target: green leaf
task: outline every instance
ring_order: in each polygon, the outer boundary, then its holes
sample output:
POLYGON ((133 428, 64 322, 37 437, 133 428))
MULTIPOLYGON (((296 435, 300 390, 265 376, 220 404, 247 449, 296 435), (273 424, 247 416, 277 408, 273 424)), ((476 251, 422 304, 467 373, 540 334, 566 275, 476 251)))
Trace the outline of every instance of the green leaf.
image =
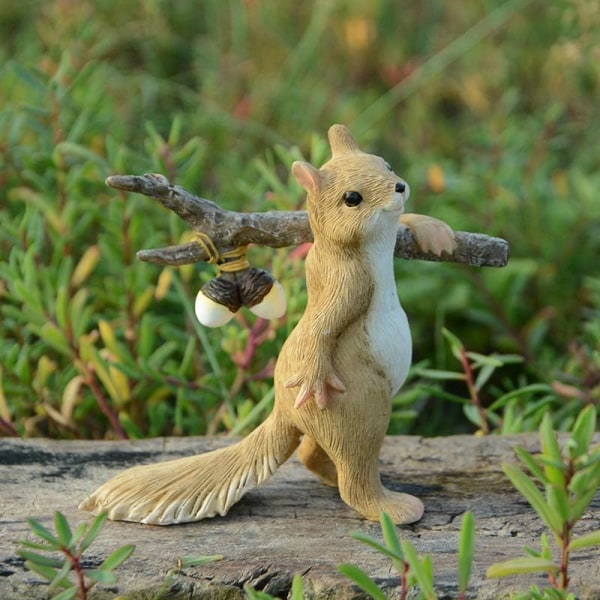
POLYGON ((422 368, 415 370, 416 374, 426 379, 439 380, 460 380, 464 381, 466 378, 464 374, 459 372, 431 369, 422 368))
POLYGON ((453 354, 457 360, 461 361, 462 357, 462 353, 464 350, 464 346, 460 339, 454 334, 444 327, 441 332, 448 342, 451 350, 453 354))
POLYGON ((45 540, 52 546, 59 550, 61 545, 59 540, 45 527, 40 523, 34 519, 28 517, 27 522, 32 532, 39 537, 45 540))
POLYGON ((135 544, 128 544, 116 550, 107 557, 103 562, 99 568, 101 570, 111 570, 120 566, 123 562, 129 558, 135 549, 135 544))
POLYGON ((570 515, 570 519, 572 522, 576 522, 590 506, 596 495, 597 491, 597 485, 590 488, 584 492, 578 494, 577 499, 571 504, 570 515))
POLYGON ((18 543, 29 548, 40 550, 48 552, 57 550, 56 546, 45 543, 34 542, 27 540, 20 540, 18 543))
POLYGON ((464 404, 463 407, 463 412, 470 422, 480 428, 484 427, 484 422, 481 411, 478 407, 472 404, 464 404))
POLYGON ((302 576, 300 574, 296 574, 293 579, 292 583, 291 594, 291 600, 304 600, 304 588, 302 576))
POLYGON ((379 587, 363 570, 356 566, 351 564, 343 564, 338 567, 339 572, 350 579, 364 591, 368 594, 375 600, 387 600, 385 594, 379 587))
POLYGON ((529 470, 535 478, 536 477, 543 485, 549 483, 544 471, 533 456, 526 450, 522 447, 515 447, 515 452, 520 459, 529 470))
POLYGON ((487 578, 499 578, 519 574, 537 572, 555 573, 559 570, 559 566, 555 564, 551 561, 543 558, 524 557, 522 558, 512 559, 494 564, 489 567, 486 573, 487 578))
POLYGON ((476 379, 475 384, 476 390, 481 390, 489 380, 497 368, 496 365, 485 364, 478 373, 476 379))
POLYGON ((273 596, 265 592, 259 591, 254 589, 248 585, 244 585, 244 590, 249 600, 273 600, 273 596))
POLYGON ((564 525, 569 521, 570 515, 569 499, 565 490, 561 487, 554 485, 548 485, 546 489, 548 504, 552 510, 559 514, 564 525))
POLYGON ((54 596, 53 596, 52 600, 71 600, 77 596, 78 592, 78 587, 74 586, 65 590, 54 596))
POLYGON ((117 580, 117 576, 110 570, 101 568, 97 569, 86 569, 84 572, 86 576, 96 582, 107 584, 114 584, 117 580))
POLYGON ((430 570, 419 558, 415 548, 408 540, 402 541, 402 548, 405 559, 409 564, 411 572, 421 590, 423 597, 427 600, 434 600, 436 597, 430 570))
POLYGON ((53 589, 60 587, 63 588, 69 588, 73 586, 73 583, 67 578, 72 568, 70 561, 66 561, 62 568, 58 571, 53 579, 50 584, 50 588, 53 589))
POLYGON ((547 560, 553 560, 553 556, 549 538, 548 534, 545 531, 541 536, 541 551, 540 556, 547 560))
POLYGON ((569 545, 569 550, 576 550, 593 546, 600 545, 600 530, 598 530, 572 539, 569 545))
POLYGON ((400 540, 399 540, 396 527, 388 513, 382 512, 380 516, 380 520, 383 537, 386 545, 389 550, 400 558, 393 559, 395 567, 400 573, 403 571, 403 555, 400 540))
POLYGON ((62 568, 65 561, 61 559, 49 556, 42 555, 37 553, 26 550, 19 550, 18 552, 19 556, 32 563, 36 565, 58 569, 62 568))
POLYGON ((184 555, 178 559, 178 568, 181 569, 204 565, 214 562, 219 561, 224 559, 224 555, 184 555))
POLYGON ((101 512, 95 519, 86 534, 81 543, 80 548, 82 552, 86 550, 91 544, 95 539, 100 532, 102 528, 107 517, 107 512, 101 512))
POLYGON ((573 427, 572 434, 572 438, 576 443, 576 447, 572 449, 572 456, 575 458, 587 453, 592 442, 596 426, 597 418, 597 413, 594 405, 587 405, 579 414, 573 427))
POLYGON ((76 547, 83 538, 86 532, 88 527, 86 523, 80 523, 71 537, 71 541, 72 547, 76 547))
POLYGON ((540 458, 545 464, 544 470, 550 482, 562 486, 565 484, 565 475, 562 468, 558 467, 563 465, 563 459, 562 455, 556 434, 553 429, 550 413, 547 411, 543 418, 540 428, 540 436, 543 454, 540 458))
POLYGON ((466 352, 467 357, 471 360, 472 366, 476 368, 481 367, 491 367, 493 371, 494 369, 502 367, 504 364, 502 360, 500 360, 498 356, 494 355, 486 355, 471 351, 466 352))
POLYGON ((376 550, 383 555, 393 560, 397 560, 402 561, 404 556, 395 552, 389 548, 385 546, 373 538, 367 535, 360 532, 352 532, 351 535, 353 538, 360 542, 370 546, 376 550))
POLYGON ((535 485, 518 466, 511 464, 505 464, 502 469, 514 486, 525 498, 546 524, 556 535, 562 534, 562 522, 559 515, 550 509, 540 491, 535 485))
POLYGON ((72 356, 72 351, 68 341, 64 333, 55 323, 48 321, 38 329, 38 335, 50 346, 65 356, 72 356))
POLYGON ((590 466, 579 468, 569 482, 569 490, 577 495, 584 493, 591 488, 597 489, 600 484, 600 463, 595 463, 590 466))
POLYGON ((59 569, 42 565, 30 561, 26 561, 25 564, 26 568, 36 573, 46 579, 50 582, 54 580, 59 569))
POLYGON ((471 574, 475 545, 475 521, 472 511, 467 511, 464 515, 462 523, 459 545, 458 568, 459 589, 462 593, 466 592, 471 574))
POLYGON ((56 532, 60 541, 63 546, 68 547, 70 546, 72 537, 72 532, 69 524, 65 516, 59 511, 55 511, 54 516, 54 524, 56 532))

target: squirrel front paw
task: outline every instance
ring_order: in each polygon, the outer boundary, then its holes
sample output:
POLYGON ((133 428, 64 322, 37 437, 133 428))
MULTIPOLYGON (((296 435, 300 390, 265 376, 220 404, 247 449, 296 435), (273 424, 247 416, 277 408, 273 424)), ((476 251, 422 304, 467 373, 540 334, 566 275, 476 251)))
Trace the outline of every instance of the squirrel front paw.
POLYGON ((314 396, 316 404, 322 410, 326 408, 331 398, 332 391, 345 392, 346 388, 340 378, 332 371, 329 376, 323 377, 308 377, 304 375, 298 375, 290 379, 285 383, 285 387, 292 388, 301 386, 300 390, 294 404, 294 408, 299 408, 314 396))
POLYGON ((457 245, 454 232, 444 221, 427 216, 416 214, 405 214, 400 218, 401 223, 407 226, 412 231, 421 250, 425 252, 431 252, 439 257, 444 252, 452 255, 457 245))

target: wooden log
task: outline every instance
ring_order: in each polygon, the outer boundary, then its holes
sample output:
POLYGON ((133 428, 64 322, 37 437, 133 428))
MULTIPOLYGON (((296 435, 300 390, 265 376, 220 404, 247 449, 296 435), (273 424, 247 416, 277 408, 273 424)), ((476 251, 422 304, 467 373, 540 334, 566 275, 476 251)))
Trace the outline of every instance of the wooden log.
MULTIPOLYGON (((137 546, 131 558, 117 569, 118 584, 98 587, 91 597, 102 600, 125 594, 130 600, 153 598, 184 599, 242 599, 245 583, 286 599, 294 573, 303 574, 308 599, 357 599, 366 597, 336 570, 340 563, 352 562, 374 577, 391 597, 397 597, 399 581, 388 560, 349 536, 354 529, 381 538, 379 524, 363 520, 340 500, 336 490, 322 485, 293 457, 263 486, 251 492, 224 517, 169 528, 110 521, 89 550, 88 566, 99 564, 112 550, 131 542, 137 546), (223 560, 204 566, 177 570, 178 557, 189 555, 223 555, 223 560)), ((387 486, 419 495, 427 506, 424 518, 414 525, 399 528, 400 536, 413 541, 419 553, 431 555, 436 575, 436 590, 440 598, 457 598, 457 549, 461 517, 467 509, 473 511, 476 520, 477 544, 469 598, 494 599, 506 597, 510 591, 527 590, 532 583, 544 585, 544 579, 535 575, 499 580, 485 579, 486 568, 496 561, 523 556, 525 546, 536 547, 544 527, 531 508, 512 487, 501 471, 501 462, 514 460, 513 446, 519 444, 534 452, 538 447, 538 435, 531 434, 512 437, 481 437, 461 436, 432 439, 399 436, 387 438, 382 453, 382 475, 387 486)), ((77 510, 77 503, 100 484, 127 467, 206 451, 228 444, 232 440, 199 438, 171 438, 118 442, 0 439, 0 599, 5 600, 42 599, 51 596, 41 577, 27 571, 17 553, 19 539, 33 539, 25 520, 32 516, 51 529, 54 510, 61 510, 73 525, 91 521, 91 515, 77 510)), ((580 599, 600 597, 600 553, 597 548, 578 552, 572 563, 572 588, 580 599)), ((578 525, 579 534, 600 528, 600 496, 578 525)))

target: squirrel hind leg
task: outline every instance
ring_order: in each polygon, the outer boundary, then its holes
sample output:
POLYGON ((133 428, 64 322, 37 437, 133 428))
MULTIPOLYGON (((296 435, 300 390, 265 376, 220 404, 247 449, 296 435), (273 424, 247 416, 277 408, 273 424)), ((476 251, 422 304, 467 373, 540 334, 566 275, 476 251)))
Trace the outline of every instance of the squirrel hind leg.
POLYGON ((306 467, 309 470, 319 477, 320 480, 327 485, 334 487, 338 487, 338 478, 336 466, 324 449, 310 436, 305 434, 297 452, 299 458, 306 467))
POLYGON ((422 518, 424 511, 424 506, 421 500, 409 494, 391 491, 383 486, 380 479, 378 463, 359 464, 352 460, 337 462, 339 477, 339 484, 340 494, 344 502, 368 520, 379 521, 382 512, 386 512, 395 524, 399 525, 414 523, 422 518))

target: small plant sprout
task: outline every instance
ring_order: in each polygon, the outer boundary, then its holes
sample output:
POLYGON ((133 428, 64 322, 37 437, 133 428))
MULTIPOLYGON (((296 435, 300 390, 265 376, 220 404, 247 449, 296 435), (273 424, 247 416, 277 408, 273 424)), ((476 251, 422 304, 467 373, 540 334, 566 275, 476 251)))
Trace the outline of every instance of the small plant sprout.
MULTIPOLYGON (((446 328, 442 328, 442 333, 448 343, 453 356, 458 360, 462 370, 457 372, 437 369, 419 368, 415 369, 416 374, 427 379, 446 381, 464 381, 469 395, 466 398, 434 388, 422 387, 431 393, 442 398, 462 404, 464 413, 468 420, 478 427, 477 434, 488 435, 494 427, 502 426, 502 418, 494 412, 494 407, 486 408, 481 399, 482 390, 489 382, 496 370, 508 364, 523 362, 522 357, 514 354, 494 354, 486 355, 468 350, 460 339, 446 328)), ((530 389, 523 389, 522 393, 528 393, 530 389)))
POLYGON ((504 577, 512 575, 535 572, 547 572, 550 587, 542 591, 534 587, 522 598, 555 598, 560 599, 575 598, 568 591, 570 581, 569 568, 572 552, 600 544, 600 530, 580 535, 575 535, 575 527, 592 502, 600 486, 600 444, 592 447, 593 437, 597 420, 597 411, 591 404, 581 411, 574 425, 571 438, 561 450, 557 436, 552 427, 550 415, 546 413, 540 429, 541 453, 535 456, 520 447, 515 450, 524 468, 513 464, 506 464, 502 469, 516 488, 527 500, 551 532, 551 537, 544 533, 541 538, 541 550, 527 549, 528 557, 509 560, 491 565, 487 572, 488 577, 504 577))
MULTIPOLYGON (((423 599, 428 600, 436 600, 433 566, 430 556, 420 557, 411 541, 399 539, 397 530, 389 515, 384 512, 381 516, 381 527, 384 540, 383 544, 377 540, 360 532, 354 532, 351 537, 370 546, 386 557, 390 559, 400 578, 400 600, 406 600, 412 587, 418 588, 423 599)), ((475 526, 473 514, 468 510, 464 515, 460 535, 458 561, 459 600, 465 600, 470 577, 475 544, 475 526)), ((365 592, 375 600, 386 600, 386 595, 379 585, 360 568, 351 564, 344 564, 339 567, 340 572, 350 579, 365 592)))
POLYGON ((35 519, 27 519, 30 529, 40 541, 21 540, 20 544, 25 547, 17 552, 24 559, 26 567, 49 581, 51 591, 62 590, 53 595, 53 600, 70 600, 76 598, 80 600, 87 600, 90 589, 97 583, 114 584, 117 580, 114 570, 130 557, 136 547, 132 544, 123 546, 112 553, 97 567, 85 569, 83 555, 99 534, 106 519, 106 513, 99 514, 90 525, 82 522, 73 533, 65 516, 57 510, 54 515, 54 534, 35 519), (59 552, 62 556, 55 556, 59 552))
MULTIPOLYGON (((303 600, 304 596, 304 587, 302 577, 299 573, 293 577, 291 590, 288 596, 289 600, 303 600)), ((268 593, 263 591, 258 591, 247 584, 244 588, 248 600, 276 600, 275 597, 268 593)))

